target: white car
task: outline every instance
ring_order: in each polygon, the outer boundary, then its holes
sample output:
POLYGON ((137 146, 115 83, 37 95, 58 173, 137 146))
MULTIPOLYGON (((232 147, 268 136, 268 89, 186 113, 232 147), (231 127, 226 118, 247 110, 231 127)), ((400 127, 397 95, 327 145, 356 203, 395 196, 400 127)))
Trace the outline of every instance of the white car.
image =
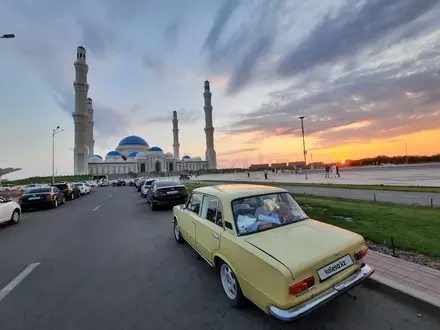
POLYGON ((91 188, 88 184, 84 183, 75 183, 74 186, 79 188, 81 194, 83 195, 90 194, 91 192, 91 188))
POLYGON ((98 186, 100 187, 109 186, 110 186, 110 185, 109 181, 106 180, 104 181, 99 182, 98 186))
POLYGON ((9 192, 17 189, 18 188, 13 185, 8 184, 0 186, 0 192, 9 192))
POLYGON ((24 192, 30 189, 42 187, 41 186, 40 184, 30 184, 28 185, 27 185, 23 187, 18 191, 23 192, 24 192))
POLYGON ((147 192, 149 189, 151 185, 155 179, 147 179, 143 184, 141 188, 141 196, 144 198, 146 198, 147 194, 147 192))
POLYGON ((96 187, 97 185, 96 181, 90 181, 86 182, 91 186, 89 187, 96 187))
POLYGON ((3 223, 8 222, 11 224, 16 224, 19 222, 21 214, 21 208, 19 204, 9 199, 6 199, 2 197, 0 197, 0 223, 3 223))

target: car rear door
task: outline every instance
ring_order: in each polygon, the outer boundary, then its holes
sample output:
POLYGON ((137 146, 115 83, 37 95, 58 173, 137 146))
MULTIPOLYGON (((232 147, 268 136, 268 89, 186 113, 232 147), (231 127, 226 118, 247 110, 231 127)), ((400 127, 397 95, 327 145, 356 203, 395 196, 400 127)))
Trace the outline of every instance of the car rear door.
POLYGON ((213 253, 220 248, 220 237, 224 230, 223 223, 223 215, 221 201, 217 198, 212 196, 204 195, 199 219, 196 222, 196 247, 199 252, 204 258, 213 263, 213 253))

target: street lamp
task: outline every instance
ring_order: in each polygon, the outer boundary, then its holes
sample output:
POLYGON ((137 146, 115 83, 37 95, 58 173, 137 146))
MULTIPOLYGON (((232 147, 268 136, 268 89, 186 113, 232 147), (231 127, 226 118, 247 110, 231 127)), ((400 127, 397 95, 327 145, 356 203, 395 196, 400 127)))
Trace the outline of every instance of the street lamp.
POLYGON ((55 146, 54 148, 55 135, 64 131, 64 129, 60 129, 60 126, 57 126, 54 130, 53 128, 52 139, 52 184, 55 184, 55 167, 54 156, 55 146))
POLYGON ((0 38, 10 39, 11 38, 15 38, 15 35, 13 34, 2 34, 4 35, 0 35, 0 38))
POLYGON ((305 178, 308 179, 307 168, 307 153, 305 144, 305 140, 304 127, 303 121, 305 117, 303 116, 299 117, 299 118, 301 121, 302 134, 303 142, 303 150, 305 165, 305 178))

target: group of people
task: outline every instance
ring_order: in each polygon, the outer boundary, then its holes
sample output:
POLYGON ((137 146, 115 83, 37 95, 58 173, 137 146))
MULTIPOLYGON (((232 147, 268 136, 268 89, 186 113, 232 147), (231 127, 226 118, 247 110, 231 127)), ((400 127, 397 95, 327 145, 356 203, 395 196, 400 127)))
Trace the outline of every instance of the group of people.
POLYGON ((330 178, 332 174, 332 177, 338 177, 339 179, 340 175, 339 171, 339 167, 337 164, 333 164, 333 165, 328 164, 326 165, 325 166, 325 178, 330 178))

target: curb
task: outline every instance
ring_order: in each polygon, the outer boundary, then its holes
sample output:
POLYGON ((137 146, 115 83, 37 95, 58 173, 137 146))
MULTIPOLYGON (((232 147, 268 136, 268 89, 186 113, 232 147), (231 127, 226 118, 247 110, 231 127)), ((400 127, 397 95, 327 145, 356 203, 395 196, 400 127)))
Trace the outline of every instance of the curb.
POLYGON ((427 310, 435 315, 439 315, 440 304, 440 300, 433 297, 425 293, 408 287, 402 284, 374 273, 368 278, 364 280, 362 284, 363 284, 369 288, 375 290, 388 294, 394 297, 405 301, 413 305, 417 308, 427 310))

